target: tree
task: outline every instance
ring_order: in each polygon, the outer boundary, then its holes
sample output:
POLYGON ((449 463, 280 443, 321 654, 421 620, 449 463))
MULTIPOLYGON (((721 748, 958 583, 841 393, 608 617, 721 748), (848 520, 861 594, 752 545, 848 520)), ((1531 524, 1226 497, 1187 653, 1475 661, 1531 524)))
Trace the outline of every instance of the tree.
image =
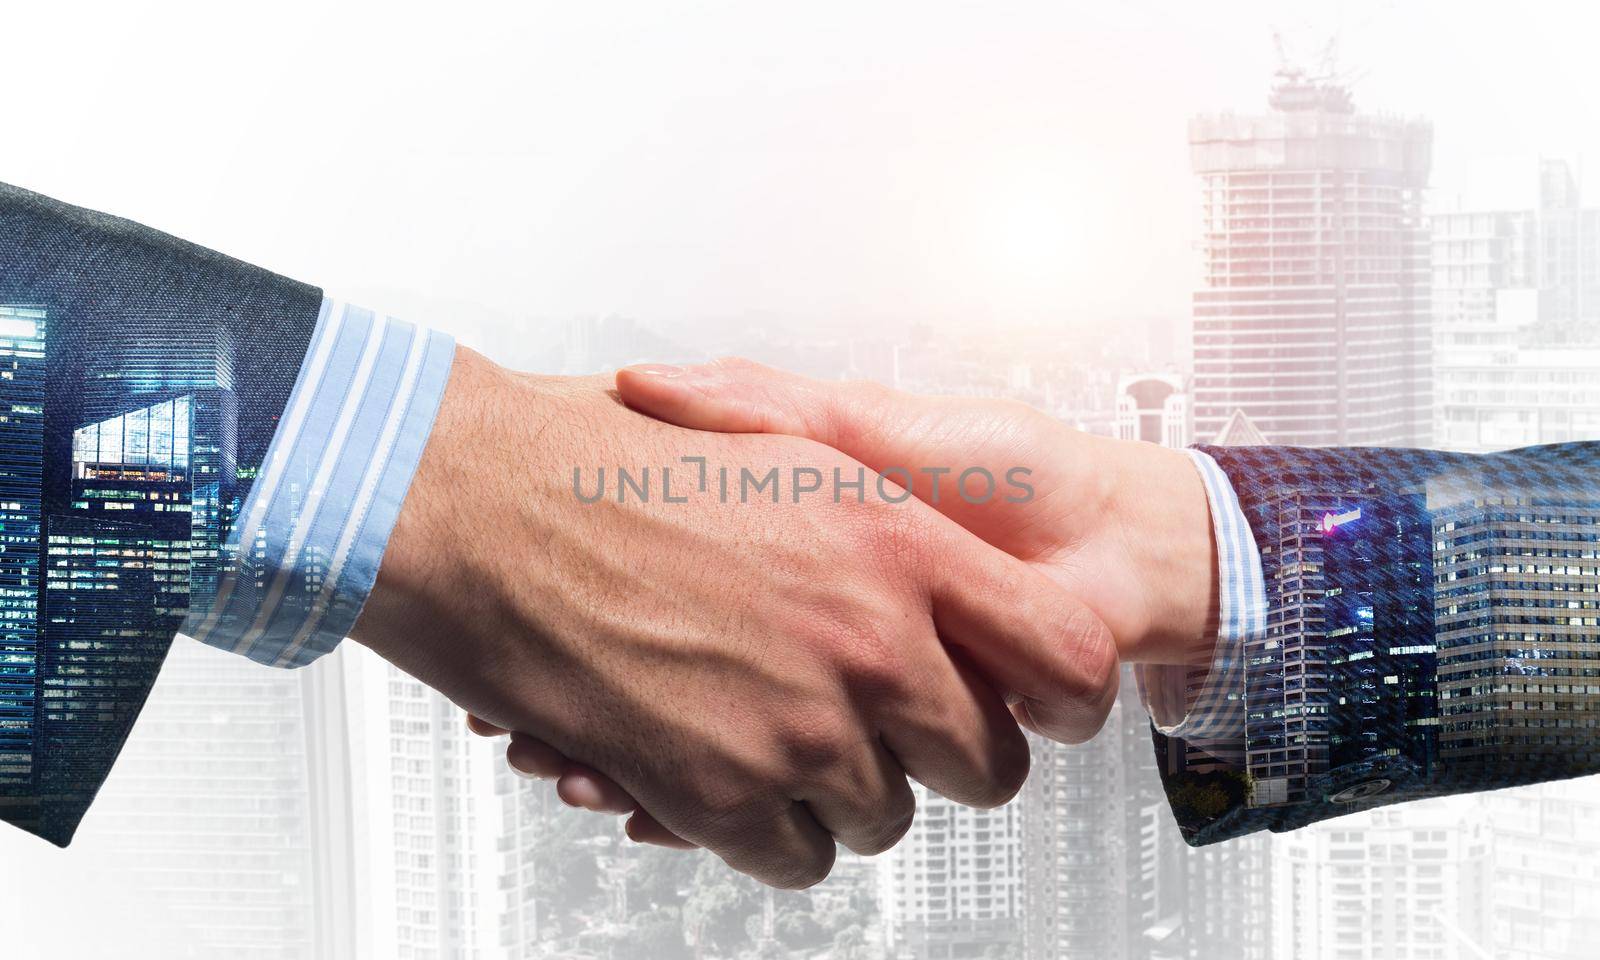
POLYGON ((701 860, 695 874, 692 891, 683 905, 683 929, 685 938, 691 945, 698 944, 701 952, 721 956, 734 956, 751 942, 745 927, 747 920, 758 915, 761 908, 761 900, 755 881, 731 871, 719 861, 708 857, 701 860))
POLYGON ((867 939, 864 929, 859 925, 852 925, 838 930, 833 937, 832 944, 833 960, 862 960, 867 950, 867 939))
POLYGON ((611 956, 616 960, 689 960, 693 955, 684 937, 682 917, 677 909, 655 909, 636 915, 611 944, 611 956))
POLYGON ((601 818, 585 817, 579 811, 563 810, 548 818, 539 840, 537 852, 538 862, 534 883, 544 922, 553 922, 559 927, 561 919, 574 917, 600 908, 603 898, 600 888, 593 841, 597 834, 596 825, 605 821, 601 818))
POLYGON ((794 949, 819 947, 827 942, 827 932, 814 916, 807 904, 799 907, 786 907, 775 915, 774 934, 777 940, 785 946, 794 949))
POLYGON ((628 902, 639 910, 657 907, 682 907, 689 890, 694 886, 696 874, 701 861, 710 857, 703 852, 688 854, 683 851, 649 846, 642 846, 633 852, 637 864, 629 878, 628 902))

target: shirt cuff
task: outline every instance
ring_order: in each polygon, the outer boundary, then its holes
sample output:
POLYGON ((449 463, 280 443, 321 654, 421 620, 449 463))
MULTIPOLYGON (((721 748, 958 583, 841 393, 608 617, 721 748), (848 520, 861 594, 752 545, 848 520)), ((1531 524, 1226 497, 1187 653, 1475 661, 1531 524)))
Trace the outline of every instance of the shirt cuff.
POLYGON ((1204 452, 1185 450, 1199 473, 1206 491, 1218 551, 1219 591, 1212 662, 1198 667, 1136 664, 1135 675, 1141 699, 1159 732, 1212 752, 1239 751, 1245 735, 1245 642, 1265 632, 1267 605, 1261 559, 1246 518, 1229 479, 1213 459, 1204 452))
POLYGON ((194 598, 183 632, 206 643, 276 667, 301 667, 333 649, 352 627, 374 583, 382 555, 429 434, 450 373, 455 344, 450 336, 331 300, 324 300, 314 336, 277 429, 256 475, 242 464, 239 472, 242 501, 224 546, 224 567, 213 598, 194 598))

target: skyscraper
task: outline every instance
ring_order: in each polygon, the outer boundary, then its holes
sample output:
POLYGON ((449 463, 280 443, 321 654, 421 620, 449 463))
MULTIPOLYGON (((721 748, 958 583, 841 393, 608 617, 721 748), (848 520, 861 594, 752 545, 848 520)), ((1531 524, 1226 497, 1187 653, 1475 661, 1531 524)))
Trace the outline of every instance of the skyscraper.
POLYGON ((1190 159, 1201 190, 1201 285, 1194 295, 1194 423, 1197 436, 1215 436, 1235 411, 1244 410, 1271 442, 1302 445, 1425 444, 1430 435, 1428 235, 1421 210, 1431 162, 1431 128, 1427 122, 1357 113, 1345 88, 1287 67, 1279 71, 1266 114, 1197 117, 1189 125, 1190 159))
POLYGON ((1495 957, 1505 960, 1577 960, 1591 955, 1600 939, 1600 789, 1594 778, 1553 782, 1483 794, 1478 800, 1488 817, 1494 840, 1493 903, 1491 945, 1495 957))
MULTIPOLYGON (((1475 490, 1467 495, 1440 493, 1434 516, 1438 638, 1438 682, 1441 713, 1440 752, 1455 768, 1464 769, 1476 761, 1504 766, 1513 760, 1548 769, 1565 763, 1592 765, 1600 756, 1600 732, 1591 709, 1600 699, 1600 602, 1594 590, 1600 567, 1595 530, 1600 521, 1600 495, 1556 494, 1548 498, 1499 496, 1475 490), (1538 653, 1530 651, 1529 639, 1537 637, 1538 653)), ((1582 478, 1575 478, 1572 491, 1582 490, 1582 478)))
POLYGON ((1329 763, 1338 766, 1383 756, 1401 754, 1425 771, 1435 760, 1438 713, 1435 684, 1435 627, 1432 525, 1423 494, 1374 497, 1340 516, 1325 515, 1322 524, 1325 588, 1323 599, 1329 675, 1329 763))
POLYGON ((50 746, 40 782, 48 799, 44 810, 86 806, 100 785, 100 777, 142 706, 142 696, 165 658, 172 634, 197 598, 204 602, 215 588, 223 532, 217 505, 234 482, 237 417, 233 388, 233 353, 222 327, 200 318, 164 324, 157 339, 128 324, 90 324, 74 342, 85 383, 64 397, 52 417, 68 419, 72 427, 64 461, 55 460, 53 444, 45 447, 50 464, 43 477, 46 572, 40 610, 39 733, 50 746), (192 552, 201 554, 198 583, 192 552))
POLYGON ((533 864, 524 858, 527 824, 515 802, 524 787, 503 771, 503 744, 469 734, 459 707, 365 649, 347 643, 334 653, 343 672, 352 748, 347 765, 349 810, 332 812, 345 816, 359 894, 353 915, 330 921, 343 926, 358 955, 433 960, 526 956, 535 933, 530 895, 533 864))
MULTIPOLYGON (((1566 709, 1577 697, 1600 694, 1595 657, 1594 599, 1585 592, 1600 564, 1585 534, 1599 521, 1600 501, 1557 497, 1550 500, 1456 496, 1442 505, 1435 521, 1442 755, 1466 764, 1505 749, 1548 759, 1587 751, 1596 734, 1576 725, 1582 713, 1566 709), (1553 658, 1531 663, 1519 656, 1526 631, 1562 638, 1553 658), (1471 601, 1474 590, 1502 599, 1486 610, 1471 601)), ((1600 304, 1582 285, 1552 296, 1546 286, 1571 286, 1570 271, 1580 263, 1592 278, 1597 260, 1593 212, 1582 210, 1564 163, 1543 162, 1539 209, 1450 213, 1434 217, 1435 287, 1441 308, 1438 317, 1439 441, 1452 449, 1480 451, 1537 443, 1600 438, 1600 304), (1547 257, 1564 266, 1546 271, 1547 257)), ((1525 786, 1481 795, 1495 839, 1491 949, 1506 960, 1571 960, 1591 954, 1600 931, 1600 806, 1593 778, 1525 786)))
POLYGON ((1327 649, 1322 598, 1326 585, 1323 577, 1321 519, 1349 509, 1339 498, 1293 493, 1272 500, 1266 517, 1251 517, 1261 535, 1261 553, 1269 608, 1266 632, 1245 642, 1245 660, 1254 666, 1246 673, 1246 763, 1250 778, 1252 804, 1261 805, 1301 800, 1309 777, 1328 768, 1327 649))
POLYGON ((43 442, 47 311, 40 306, 0 304, 0 431, 0 559, 0 805, 5 805, 6 818, 23 824, 38 819, 38 810, 14 808, 7 787, 16 786, 26 793, 33 784, 36 729, 38 646, 37 612, 40 577, 39 537, 42 511, 43 442))
POLYGON ((1033 960, 1091 955, 1109 960, 1136 960, 1167 955, 1183 941, 1184 862, 1192 852, 1181 843, 1152 761, 1149 722, 1131 677, 1125 678, 1119 697, 1101 731, 1086 744, 1070 746, 1032 737, 1034 767, 1022 795, 1022 893, 1023 958, 1033 960))
POLYGON ((1276 890, 1273 956, 1312 960, 1433 960, 1486 956, 1492 843, 1481 812, 1455 800, 1436 800, 1384 808, 1313 825, 1275 839, 1272 874, 1276 890))
POLYGON ((1541 318, 1549 342, 1600 342, 1600 208, 1581 206, 1580 184, 1569 163, 1558 159, 1543 159, 1539 165, 1538 240, 1538 275, 1541 292, 1541 318))
MULTIPOLYGON (((321 812, 310 762, 308 675, 278 671, 181 639, 168 657, 168 640, 192 602, 208 602, 226 563, 220 544, 237 497, 233 350, 216 324, 166 325, 169 335, 157 345, 105 325, 91 330, 84 387, 72 398, 76 411, 63 502, 48 515, 42 685, 48 705, 41 713, 45 735, 77 741, 51 757, 91 756, 97 744, 118 744, 103 728, 130 723, 133 706, 118 693, 132 678, 162 671, 153 695, 81 840, 104 847, 108 870, 132 897, 164 914, 148 949, 168 953, 198 946, 240 957, 279 958, 316 954, 319 911, 338 908, 317 858, 335 851, 314 844, 314 817, 321 812)), ((71 790, 71 765, 50 774, 71 790)))
POLYGON ((1432 233, 1437 443, 1449 449, 1479 452, 1543 443, 1600 439, 1600 209, 1580 207, 1577 184, 1567 163, 1547 159, 1540 164, 1540 196, 1535 208, 1444 212, 1432 215, 1432 233))
POLYGON ((319 927, 334 932, 348 927, 348 900, 338 899, 323 866, 350 871, 347 850, 315 832, 327 810, 318 791, 320 771, 309 756, 319 739, 342 736, 342 729, 322 729, 322 719, 307 707, 306 685, 317 674, 275 670, 186 638, 178 638, 165 662, 154 690, 75 845, 97 851, 106 882, 114 885, 130 909, 159 918, 128 955, 142 957, 197 955, 282 960, 289 958, 355 956, 352 950, 317 948, 319 927))
POLYGON ((1269 604, 1266 632, 1248 641, 1246 753, 1254 806, 1302 801, 1313 778, 1331 768, 1381 756, 1426 775, 1435 758, 1438 711, 1435 684, 1433 525, 1425 498, 1417 491, 1378 490, 1372 482, 1354 481, 1345 489, 1285 493, 1273 498, 1257 521, 1269 604))
POLYGON ((1017 802, 990 810, 967 808, 913 784, 919 812, 905 839, 880 859, 880 898, 888 956, 928 960, 946 960, 1014 949, 1019 940, 1021 823, 1017 802))

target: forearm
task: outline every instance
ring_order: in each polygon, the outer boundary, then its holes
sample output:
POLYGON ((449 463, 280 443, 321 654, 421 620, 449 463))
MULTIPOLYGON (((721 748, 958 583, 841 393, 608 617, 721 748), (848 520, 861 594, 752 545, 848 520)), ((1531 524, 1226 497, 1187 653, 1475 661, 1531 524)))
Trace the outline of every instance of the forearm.
POLYGON ((1586 596, 1600 589, 1596 563, 1600 517, 1600 446, 1572 444, 1479 456, 1411 450, 1258 448, 1210 449, 1231 480, 1261 552, 1260 577, 1275 586, 1271 601, 1276 630, 1245 637, 1243 653, 1251 667, 1238 692, 1253 716, 1231 759, 1185 774, 1182 746, 1167 748, 1169 790, 1187 836, 1204 843, 1267 827, 1284 830, 1371 804, 1589 773, 1600 768, 1600 701, 1583 682, 1593 625, 1586 596), (1223 810, 1202 811, 1185 806, 1197 787, 1227 790, 1249 788, 1223 810), (1292 739, 1296 754, 1286 760, 1281 747, 1292 739))
POLYGON ((13 681, 6 686, 10 772, 0 776, 0 814, 54 842, 67 843, 119 751, 186 612, 214 598, 220 581, 239 565, 229 525, 279 421, 317 320, 321 291, 137 224, 0 184, 0 346, 7 372, 0 386, 8 460, 3 492, 6 547, 0 582, 8 601, 9 666, 13 681))

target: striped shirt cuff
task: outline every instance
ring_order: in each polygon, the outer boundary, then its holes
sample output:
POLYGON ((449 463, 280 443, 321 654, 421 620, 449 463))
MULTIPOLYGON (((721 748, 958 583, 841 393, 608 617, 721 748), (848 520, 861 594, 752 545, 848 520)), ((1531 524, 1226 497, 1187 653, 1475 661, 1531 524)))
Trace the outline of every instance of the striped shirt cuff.
POLYGON ((450 336, 330 300, 324 300, 315 334, 275 434, 226 542, 227 563, 213 602, 189 613, 183 632, 206 643, 276 667, 301 667, 333 649, 352 627, 374 583, 382 555, 424 447, 447 382, 455 347, 450 336))
POLYGON ((1231 483, 1216 462, 1202 451, 1186 450, 1199 473, 1206 491, 1217 546, 1219 589, 1216 635, 1211 662, 1205 666, 1137 665, 1135 670, 1140 696, 1158 731, 1213 753, 1242 752, 1245 729, 1245 642, 1265 632, 1267 605, 1260 554, 1231 483))

